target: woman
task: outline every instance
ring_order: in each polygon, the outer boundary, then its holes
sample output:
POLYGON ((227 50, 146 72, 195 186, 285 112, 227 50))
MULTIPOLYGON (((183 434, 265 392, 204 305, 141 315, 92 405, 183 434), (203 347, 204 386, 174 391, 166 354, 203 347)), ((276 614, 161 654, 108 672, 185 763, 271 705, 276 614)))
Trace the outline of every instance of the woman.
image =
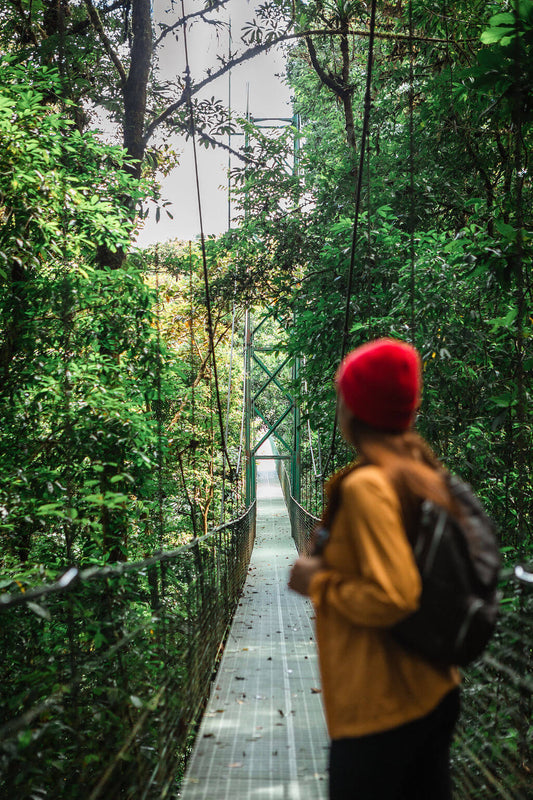
POLYGON ((315 607, 318 649, 327 724, 332 743, 330 753, 330 800, 450 800, 452 794, 449 767, 449 746, 459 711, 459 675, 455 668, 439 667, 400 647, 388 629, 417 608, 422 585, 407 534, 416 523, 422 500, 427 497, 448 508, 453 505, 444 480, 444 470, 423 440, 411 428, 420 400, 421 370, 419 354, 410 345, 385 338, 365 345, 348 355, 338 370, 339 422, 344 438, 356 448, 358 458, 355 464, 334 476, 327 487, 328 501, 322 524, 329 533, 321 553, 298 559, 292 569, 288 586, 311 599, 315 607))

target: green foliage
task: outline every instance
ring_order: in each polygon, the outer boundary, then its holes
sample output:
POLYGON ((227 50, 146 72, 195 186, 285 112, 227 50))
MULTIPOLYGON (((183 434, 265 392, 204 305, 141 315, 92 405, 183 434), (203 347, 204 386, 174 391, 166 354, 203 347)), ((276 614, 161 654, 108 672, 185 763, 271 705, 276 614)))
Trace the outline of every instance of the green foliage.
POLYGON ((3 268, 1 279, 0 402, 2 408, 0 504, 0 534, 3 552, 24 562, 34 560, 60 568, 74 560, 101 559, 120 552, 127 538, 127 519, 134 515, 138 496, 151 481, 157 428, 147 409, 153 399, 159 349, 150 324, 151 297, 141 274, 132 270, 102 271, 95 264, 98 245, 114 249, 124 247, 133 232, 128 198, 144 196, 148 188, 126 176, 124 151, 104 145, 93 134, 81 134, 65 116, 54 92, 60 90, 58 71, 48 67, 31 72, 4 58, 0 114, 0 144, 4 167, 0 174, 0 257, 3 268), (110 515, 122 519, 121 543, 110 543, 110 515), (132 400, 125 408, 124 397, 132 400))
MULTIPOLYGON (((217 417, 216 390, 207 321, 205 288, 200 247, 188 243, 171 242, 145 251, 133 260, 153 271, 152 284, 157 273, 157 289, 159 300, 159 330, 172 364, 172 391, 167 394, 162 405, 162 419, 168 448, 165 454, 165 523, 169 530, 167 545, 174 546, 184 534, 203 534, 214 524, 218 524, 223 502, 225 511, 236 513, 241 507, 242 473, 230 480, 227 467, 223 465, 219 423, 217 417)), ((208 268, 210 285, 213 290, 213 331, 220 397, 224 410, 224 427, 227 432, 227 448, 233 471, 239 459, 243 395, 242 390, 242 316, 216 292, 226 273, 227 267, 214 242, 208 242, 208 268)))
POLYGON ((2 170, 0 174, 0 199, 2 210, 0 225, 0 259, 1 277, 7 279, 13 260, 21 267, 37 268, 37 264, 47 259, 73 259, 94 253, 97 245, 105 243, 115 249, 128 243, 133 226, 120 199, 127 189, 134 200, 146 194, 146 188, 132 182, 124 173, 125 155, 121 148, 104 146, 94 134, 81 134, 65 116, 59 98, 61 82, 58 71, 53 68, 43 68, 29 75, 27 68, 4 56, 1 62, 3 80, 0 98, 0 145, 2 153, 2 170))
POLYGON ((533 52, 533 3, 529 0, 519 0, 512 12, 498 13, 490 18, 488 28, 481 34, 481 41, 488 46, 479 53, 477 68, 474 73, 478 87, 495 97, 497 103, 504 103, 513 114, 520 113, 524 120, 530 120, 533 109, 533 94, 532 90, 533 70, 532 66, 533 52))
MULTIPOLYGON (((531 328, 525 309, 524 268, 531 261, 532 189, 525 165, 531 144, 529 63, 531 2, 519 4, 519 20, 495 3, 484 6, 451 2, 443 15, 442 4, 413 3, 414 43, 411 65, 406 17, 395 5, 386 3, 378 11, 377 29, 391 34, 377 41, 373 69, 370 138, 364 170, 350 309, 350 347, 373 337, 388 335, 415 341, 424 359, 425 391, 419 426, 448 464, 473 482, 501 526, 504 542, 524 546, 531 539, 531 427, 529 423, 531 328)), ((302 123, 298 167, 292 176, 280 156, 278 139, 270 152, 277 157, 277 178, 272 181, 267 142, 250 139, 261 166, 241 172, 237 187, 245 213, 240 229, 225 241, 238 285, 255 287, 254 298, 268 304, 275 300, 278 317, 292 321, 287 328, 289 352, 303 356, 301 403, 326 453, 330 450, 334 409, 333 375, 340 358, 353 230, 356 160, 345 142, 344 115, 338 98, 314 71, 304 44, 295 44, 289 55, 288 75, 302 123), (269 194, 261 193, 263 179, 269 194)), ((355 26, 365 25, 369 14, 361 5, 297 4, 303 27, 348 15, 355 26)), ((359 148, 368 41, 365 37, 352 39, 350 72, 359 148)), ((342 57, 334 38, 314 38, 319 64, 334 75, 342 57)), ((329 468, 350 456, 339 450, 329 468)))

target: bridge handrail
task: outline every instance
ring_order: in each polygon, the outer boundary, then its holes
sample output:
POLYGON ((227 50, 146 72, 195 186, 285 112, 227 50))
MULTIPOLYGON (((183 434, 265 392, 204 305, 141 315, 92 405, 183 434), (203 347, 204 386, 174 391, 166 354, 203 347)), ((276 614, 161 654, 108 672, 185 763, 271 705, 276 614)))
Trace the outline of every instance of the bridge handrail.
POLYGON ((242 515, 175 550, 158 553, 142 561, 64 573, 55 583, 3 599, 4 618, 0 630, 2 651, 10 656, 0 660, 0 797, 58 796, 65 800, 77 800, 82 784, 88 800, 113 800, 124 797, 146 800, 166 795, 179 773, 188 740, 210 689, 216 661, 244 586, 255 533, 255 502, 242 515))
POLYGON ((114 577, 124 575, 130 572, 137 572, 165 561, 171 561, 179 557, 185 552, 207 541, 218 533, 242 522, 255 506, 256 500, 239 516, 209 531, 201 537, 196 537, 178 548, 159 552, 148 558, 134 562, 123 562, 102 567, 90 567, 80 571, 77 567, 69 567, 56 581, 17 593, 4 593, 0 595, 0 611, 28 602, 38 599, 50 594, 72 590, 76 584, 96 579, 114 577))

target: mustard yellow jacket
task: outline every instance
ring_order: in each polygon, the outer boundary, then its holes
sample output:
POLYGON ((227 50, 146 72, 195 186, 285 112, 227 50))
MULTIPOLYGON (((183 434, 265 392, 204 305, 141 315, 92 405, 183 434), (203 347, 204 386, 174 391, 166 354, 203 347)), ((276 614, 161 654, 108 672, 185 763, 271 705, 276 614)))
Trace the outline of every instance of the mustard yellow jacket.
POLYGON ((355 737, 387 730, 426 715, 460 682, 456 668, 439 668, 402 648, 389 633, 388 628, 418 607, 421 581, 402 522, 398 496, 380 468, 373 466, 363 466, 349 473, 342 483, 340 508, 333 521, 328 542, 323 553, 326 567, 313 576, 310 586, 310 596, 316 611, 316 629, 323 694, 328 729, 331 739, 355 737))

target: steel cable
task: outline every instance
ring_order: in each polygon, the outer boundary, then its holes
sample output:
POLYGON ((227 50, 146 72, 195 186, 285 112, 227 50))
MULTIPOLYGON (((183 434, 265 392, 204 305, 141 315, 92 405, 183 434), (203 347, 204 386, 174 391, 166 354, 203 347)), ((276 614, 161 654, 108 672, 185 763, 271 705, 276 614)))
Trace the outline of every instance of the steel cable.
MULTIPOLYGON (((375 23, 377 0, 372 1, 369 32, 369 41, 367 63, 363 121, 356 188, 354 221, 352 231, 351 249, 346 302, 341 347, 340 361, 344 358, 348 346, 350 322, 350 311, 353 283, 353 276, 355 264, 355 253, 357 241, 361 194, 364 169, 366 143, 368 135, 371 105, 371 86, 374 44, 375 40, 375 23)), ((333 458, 338 421, 338 405, 335 411, 333 426, 332 441, 329 453, 324 466, 324 473, 326 473, 333 458)))
POLYGON ((191 76, 188 49, 184 0, 181 0, 183 23, 183 34, 186 65, 185 74, 185 88, 187 107, 189 112, 190 132, 193 148, 193 157, 200 231, 200 235, 204 282, 206 297, 206 305, 208 328, 208 334, 210 343, 216 399, 222 451, 228 465, 230 476, 233 476, 234 472, 228 453, 225 435, 221 400, 219 386, 214 337, 214 332, 210 294, 210 290, 203 220, 202 202, 200 186, 195 123, 191 86, 191 76))

